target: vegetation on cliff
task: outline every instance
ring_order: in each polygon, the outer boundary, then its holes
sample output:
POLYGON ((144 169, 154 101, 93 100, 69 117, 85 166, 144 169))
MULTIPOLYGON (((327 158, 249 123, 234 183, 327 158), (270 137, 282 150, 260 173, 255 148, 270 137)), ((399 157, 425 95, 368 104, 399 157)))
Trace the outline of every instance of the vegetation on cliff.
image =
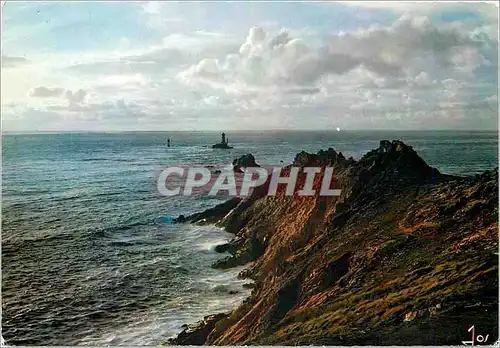
POLYGON ((237 310, 210 320, 210 328, 203 322, 169 342, 176 344, 244 345, 306 345, 411 344, 454 345, 471 338, 467 330, 471 324, 489 336, 489 344, 498 339, 498 170, 466 178, 445 175, 425 163, 411 147, 399 141, 382 141, 380 147, 368 153, 358 161, 346 158, 332 149, 315 154, 299 153, 292 166, 334 166, 336 185, 343 190, 340 197, 310 197, 286 196, 280 191, 277 196, 266 196, 266 186, 256 189, 250 197, 240 202, 233 201, 222 220, 218 211, 218 223, 236 236, 219 250, 232 254, 212 266, 221 268, 249 264, 240 276, 256 282, 251 295, 237 310))

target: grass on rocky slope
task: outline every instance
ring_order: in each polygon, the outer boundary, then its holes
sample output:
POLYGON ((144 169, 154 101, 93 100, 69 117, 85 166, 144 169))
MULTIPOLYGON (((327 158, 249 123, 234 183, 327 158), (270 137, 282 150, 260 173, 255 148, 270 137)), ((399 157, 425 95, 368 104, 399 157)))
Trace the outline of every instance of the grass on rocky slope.
MULTIPOLYGON (((436 192, 412 193, 407 192, 381 203, 371 218, 356 217, 356 222, 339 231, 329 231, 325 229, 324 233, 335 233, 313 257, 320 253, 319 263, 325 262, 325 257, 333 261, 348 253, 350 261, 348 269, 332 286, 322 289, 314 275, 310 292, 307 288, 308 280, 307 273, 318 269, 319 264, 298 258, 296 267, 308 269, 303 276, 298 303, 277 322, 263 332, 257 331, 246 333, 238 343, 250 344, 376 344, 458 344, 467 338, 467 328, 472 325, 496 338, 498 329, 498 257, 493 252, 497 246, 497 225, 494 221, 495 211, 488 217, 474 211, 474 218, 467 219, 467 213, 477 205, 487 202, 469 200, 465 203, 450 203, 450 197, 438 190, 436 192)), ((232 318, 220 322, 216 331, 222 332, 239 320, 252 306, 251 302, 234 312, 232 318)), ((292 257, 290 266, 296 261, 292 257)))

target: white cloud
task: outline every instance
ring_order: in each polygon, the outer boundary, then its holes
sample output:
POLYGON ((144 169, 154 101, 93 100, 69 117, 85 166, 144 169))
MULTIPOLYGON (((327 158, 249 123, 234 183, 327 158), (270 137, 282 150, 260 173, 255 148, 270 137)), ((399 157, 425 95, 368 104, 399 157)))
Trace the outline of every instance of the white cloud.
POLYGON ((65 96, 68 101, 70 105, 80 104, 85 101, 84 100, 87 94, 86 90, 80 89, 76 91, 74 91, 74 92, 70 90, 66 91, 66 92, 65 96))
POLYGON ((469 74, 489 62, 483 55, 482 48, 488 48, 490 43, 480 39, 471 37, 470 33, 452 29, 435 27, 426 17, 415 17, 403 16, 390 27, 382 28, 361 29, 347 34, 341 33, 330 37, 323 46, 317 47, 299 38, 293 38, 285 31, 277 33, 269 33, 258 27, 251 28, 246 39, 238 50, 221 59, 207 58, 201 60, 178 75, 179 80, 188 85, 203 88, 209 87, 237 94, 280 92, 287 94, 292 92, 309 94, 331 83, 338 84, 338 79, 329 79, 329 76, 340 76, 348 74, 359 67, 363 73, 357 80, 350 79, 341 82, 348 85, 360 84, 366 87, 392 88, 405 86, 410 87, 428 87, 436 84, 446 76, 452 76, 465 72, 469 74))
POLYGON ((343 128, 398 127, 423 127, 432 120, 434 127, 442 126, 451 120, 456 126, 475 125, 474 121, 466 119, 467 112, 481 114, 486 124, 493 124, 496 116, 491 110, 496 93, 498 41, 492 34, 493 21, 470 21, 435 24, 425 14, 432 10, 411 10, 412 4, 393 4, 402 13, 412 12, 419 15, 402 15, 395 23, 334 31, 333 35, 309 27, 284 29, 276 22, 250 28, 245 35, 202 26, 195 21, 185 20, 203 16, 196 13, 183 17, 179 15, 198 9, 194 4, 153 3, 144 5, 143 12, 149 26, 157 29, 164 36, 154 44, 137 44, 125 37, 118 38, 110 51, 65 53, 42 52, 24 57, 6 56, 2 64, 2 87, 2 112, 11 120, 7 127, 29 121, 38 112, 44 115, 37 122, 47 122, 51 127, 67 123, 84 127, 112 127, 165 127, 166 122, 182 129, 188 127, 265 128, 302 127, 322 128, 329 124, 343 128))
POLYGON ((38 86, 30 91, 30 97, 35 98, 58 98, 62 97, 67 100, 69 105, 76 105, 81 104, 84 102, 88 92, 82 89, 75 90, 77 91, 67 90, 65 92, 64 88, 57 87, 51 88, 42 86, 38 86))

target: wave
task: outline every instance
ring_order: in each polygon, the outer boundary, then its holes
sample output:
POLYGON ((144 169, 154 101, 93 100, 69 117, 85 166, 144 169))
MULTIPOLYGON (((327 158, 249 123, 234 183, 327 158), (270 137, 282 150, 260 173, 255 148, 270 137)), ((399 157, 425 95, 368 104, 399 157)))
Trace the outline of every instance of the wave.
POLYGON ((227 238, 222 238, 220 239, 202 242, 197 245, 197 249, 201 251, 215 251, 215 247, 219 245, 227 243, 229 239, 227 238))

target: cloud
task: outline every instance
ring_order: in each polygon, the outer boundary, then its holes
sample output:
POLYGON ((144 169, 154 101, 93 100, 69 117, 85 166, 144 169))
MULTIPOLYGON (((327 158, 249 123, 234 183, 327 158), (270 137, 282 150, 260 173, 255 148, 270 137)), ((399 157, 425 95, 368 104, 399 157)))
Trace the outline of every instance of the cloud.
POLYGON ((50 88, 42 86, 40 86, 35 88, 30 91, 30 96, 32 97, 45 98, 49 98, 60 97, 64 91, 64 89, 62 88, 50 88))
POLYGON ((108 101, 100 103, 89 103, 85 104, 71 103, 66 106, 58 105, 47 106, 46 110, 55 112, 70 113, 73 115, 77 114, 81 117, 88 119, 92 117, 99 119, 114 119, 112 118, 120 119, 134 117, 145 114, 141 110, 141 106, 138 104, 132 101, 127 102, 121 98, 115 101, 108 101))
POLYGON ((2 61, 2 68, 11 68, 21 66, 29 63, 30 61, 27 59, 23 57, 7 56, 3 56, 1 57, 2 61))
POLYGON ((93 60, 71 64, 64 68, 70 73, 99 76, 106 75, 135 75, 139 74, 151 76, 165 76, 173 70, 185 68, 204 58, 221 58, 237 49, 239 46, 232 36, 215 33, 198 31, 190 34, 172 34, 163 38, 161 44, 131 53, 129 52, 109 58, 93 60))
POLYGON ((70 90, 66 91, 66 92, 65 96, 68 101, 70 105, 79 104, 81 104, 84 100, 87 94, 86 90, 80 89, 76 91, 74 91, 74 92, 70 90))
MULTIPOLYGON (((360 5, 250 3, 244 5, 160 3, 132 5, 142 10, 128 13, 129 26, 116 25, 117 32, 95 47, 72 37, 62 40, 52 31, 43 52, 39 47, 29 47, 20 39, 39 29, 22 21, 11 37, 11 42, 2 65, 2 112, 20 127, 42 120, 56 126, 50 119, 57 115, 57 126, 86 129, 122 129, 126 127, 142 129, 173 127, 178 129, 255 128, 323 128, 331 126, 345 128, 445 128, 448 121, 458 127, 496 127, 496 114, 492 111, 497 102, 498 23, 477 7, 478 16, 469 14, 475 6, 416 4, 398 2, 390 5, 374 3, 378 10, 355 8, 360 5), (216 16, 224 11, 231 13, 222 20, 216 16), (21 56, 29 51, 29 61, 21 56), (36 119, 37 112, 46 116, 36 119)), ((81 18, 75 11, 73 20, 94 25, 91 19, 81 18)), ((21 15, 10 12, 11 20, 21 15)))
MULTIPOLYGON (((326 43, 318 47, 299 38, 292 38, 287 31, 272 34, 259 27, 251 28, 246 39, 241 45, 239 50, 228 55, 224 59, 212 58, 204 58, 178 75, 180 81, 190 85, 203 85, 230 91, 254 90, 260 88, 264 91, 277 88, 300 91, 303 86, 308 93, 322 84, 332 75, 344 75, 359 67, 392 85, 415 78, 414 86, 429 85, 434 77, 457 72, 471 72, 490 62, 485 55, 493 44, 483 36, 473 37, 470 32, 438 27, 432 24, 427 17, 415 17, 403 16, 390 27, 362 29, 348 33, 340 33, 329 37, 326 43)), ((490 60, 496 59, 490 52, 490 60)))
POLYGON ((37 98, 56 98, 63 97, 67 100, 69 105, 75 105, 83 103, 88 92, 82 89, 75 90, 77 91, 67 90, 66 91, 62 88, 57 87, 55 88, 51 88, 40 86, 35 88, 30 91, 30 96, 37 98))

